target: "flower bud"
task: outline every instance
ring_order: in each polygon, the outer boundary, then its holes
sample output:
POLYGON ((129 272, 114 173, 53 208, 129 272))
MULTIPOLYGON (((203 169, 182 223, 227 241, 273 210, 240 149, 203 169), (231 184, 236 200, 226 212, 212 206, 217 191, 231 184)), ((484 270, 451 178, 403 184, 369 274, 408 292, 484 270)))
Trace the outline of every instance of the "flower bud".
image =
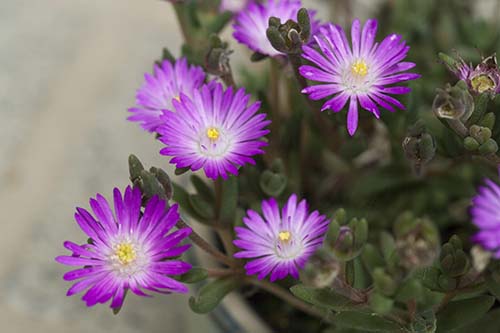
POLYGON ((439 232, 436 226, 429 219, 423 218, 416 218, 409 212, 400 216, 396 221, 394 225, 394 232, 396 239, 396 250, 400 258, 399 265, 409 270, 413 270, 422 267, 426 267, 431 265, 437 257, 439 252, 439 232))
POLYGON ((479 153, 485 155, 496 153, 498 150, 498 145, 496 141, 490 138, 483 144, 478 148, 479 153))
POLYGON ((463 251, 461 241, 457 236, 453 236, 449 241, 449 242, 443 245, 440 256, 440 265, 443 272, 448 276, 453 278, 462 276, 466 274, 469 270, 470 266, 470 261, 465 252, 463 251))
POLYGON ((464 148, 468 150, 469 151, 474 151, 478 149, 480 145, 478 141, 472 137, 469 136, 465 138, 463 144, 464 144, 464 148))
POLYGON ((327 240, 337 258, 344 261, 348 261, 353 259, 361 253, 368 237, 368 225, 365 219, 357 220, 359 219, 354 218, 346 225, 341 226, 337 219, 338 217, 341 221, 345 219, 345 213, 342 209, 337 212, 337 218, 334 218, 330 224, 327 236, 327 240))
POLYGON ((449 84, 446 85, 445 89, 437 89, 437 94, 433 102, 432 108, 435 114, 439 118, 460 120, 464 122, 469 119, 474 109, 474 101, 472 96, 467 89, 466 85, 461 84, 462 81, 460 81, 453 87, 449 84))
POLYGON ((282 24, 279 18, 273 17, 269 18, 269 26, 266 32, 267 37, 273 47, 280 52, 288 54, 300 54, 303 44, 307 43, 310 37, 311 26, 310 21, 309 14, 306 9, 302 8, 297 15, 297 21, 289 20, 282 24))
POLYGON ((488 127, 484 127, 476 125, 472 125, 469 130, 469 132, 470 136, 474 138, 479 144, 483 144, 488 141, 491 137, 492 133, 490 129, 488 127))
POLYGON ((222 41, 216 34, 210 36, 210 45, 205 55, 205 68, 208 73, 222 77, 231 74, 231 70, 229 56, 233 51, 228 49, 228 44, 222 41))
POLYGON ((436 145, 433 137, 428 133, 426 131, 424 127, 418 123, 409 130, 407 135, 403 141, 402 145, 406 158, 410 161, 418 174, 420 171, 420 167, 425 164, 431 161, 435 155, 436 149, 436 145))

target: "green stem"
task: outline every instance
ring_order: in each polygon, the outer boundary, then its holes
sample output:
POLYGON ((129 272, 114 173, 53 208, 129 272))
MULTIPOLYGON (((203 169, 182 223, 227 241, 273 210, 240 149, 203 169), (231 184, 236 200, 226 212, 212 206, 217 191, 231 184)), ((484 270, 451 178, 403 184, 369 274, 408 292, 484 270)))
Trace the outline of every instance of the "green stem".
POLYGON ((193 42, 191 30, 189 24, 187 20, 187 15, 185 11, 185 6, 182 4, 178 4, 174 3, 173 5, 180 27, 180 29, 182 33, 184 39, 187 44, 191 45, 193 42))
POLYGON ((235 248, 233 244, 234 235, 233 234, 232 229, 229 229, 221 225, 221 221, 220 220, 221 216, 221 212, 223 191, 223 181, 219 178, 214 181, 215 203, 215 221, 216 231, 222 242, 225 252, 231 257, 235 252, 235 248))
POLYGON ((233 269, 215 268, 206 268, 209 277, 216 278, 220 277, 224 277, 234 275, 240 275, 244 274, 244 270, 239 268, 238 269, 234 268, 233 269))
MULTIPOLYGON (((231 267, 234 267, 238 265, 238 261, 226 255, 213 246, 204 239, 191 228, 192 231, 189 237, 193 243, 206 252, 222 263, 223 263, 231 267)), ((183 220, 179 220, 176 225, 178 229, 186 228, 190 228, 188 224, 186 224, 183 220)))
POLYGON ((273 284, 265 280, 258 280, 253 277, 251 278, 249 277, 245 279, 246 282, 254 285, 272 294, 281 299, 292 306, 303 312, 315 317, 328 321, 328 318, 326 317, 326 313, 308 304, 297 298, 292 294, 285 289, 276 284, 273 284))

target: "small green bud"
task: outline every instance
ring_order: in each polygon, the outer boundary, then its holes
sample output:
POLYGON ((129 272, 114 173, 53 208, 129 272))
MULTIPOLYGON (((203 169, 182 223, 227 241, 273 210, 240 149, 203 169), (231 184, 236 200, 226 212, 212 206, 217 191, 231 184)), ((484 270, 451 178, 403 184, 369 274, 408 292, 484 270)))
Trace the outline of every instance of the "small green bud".
POLYGON ((371 308, 375 313, 380 314, 382 315, 387 314, 392 310, 394 305, 394 301, 391 299, 379 293, 374 292, 371 296, 369 302, 371 308))
POLYGON ((373 277, 375 290, 376 290, 382 294, 388 296, 390 296, 394 294, 397 288, 397 284, 392 277, 385 272, 383 268, 376 268, 373 272, 373 277))
POLYGON ((474 151, 478 149, 480 145, 478 141, 472 137, 469 136, 464 139, 464 148, 468 150, 469 151, 474 151))
POLYGON ((231 74, 230 57, 233 51, 228 49, 228 44, 222 41, 217 35, 214 34, 210 36, 210 45, 205 55, 205 68, 208 73, 221 77, 226 76, 231 74))
POLYGON ((465 275, 469 271, 470 267, 470 261, 466 253, 462 249, 462 242, 457 236, 453 236, 448 243, 444 244, 440 256, 440 265, 442 270, 447 276, 454 277, 459 277, 465 275))
POLYGON ((269 27, 272 27, 279 28, 281 24, 281 20, 279 18, 275 17, 270 17, 268 23, 269 27))
POLYGON ((488 127, 484 127, 476 125, 472 125, 469 130, 469 135, 478 141, 478 143, 482 144, 484 143, 491 138, 492 133, 490 129, 488 127))
POLYGON ((129 167, 130 180, 133 182, 138 178, 139 178, 141 173, 144 169, 143 165, 142 164, 139 159, 135 155, 131 154, 128 159, 129 167))
POLYGON ((497 142, 493 139, 488 139, 485 143, 480 146, 478 150, 480 154, 486 155, 489 154, 496 153, 498 150, 498 146, 497 142))
POLYGON ((453 235, 449 240, 449 242, 453 247, 455 250, 459 250, 463 249, 463 244, 461 240, 457 235, 453 235))
POLYGON ((284 53, 287 51, 287 47, 285 39, 283 37, 276 26, 271 26, 267 29, 266 34, 268 39, 272 46, 277 50, 284 53))
POLYGON ((403 141, 402 145, 406 158, 411 162, 415 169, 419 172, 421 166, 431 161, 435 155, 436 149, 436 145, 434 139, 430 134, 426 132, 425 128, 418 123, 411 128, 409 130, 407 135, 403 141))
POLYGON ((481 120, 479 124, 481 126, 489 128, 491 130, 492 130, 495 124, 496 117, 494 113, 490 112, 488 113, 486 113, 484 117, 481 120))
POLYGON ((337 222, 337 223, 341 225, 345 224, 346 220, 346 213, 345 209, 341 208, 339 208, 335 213, 333 217, 333 220, 337 222))
POLYGON ((274 173, 269 170, 265 170, 260 177, 260 186, 263 192, 267 195, 276 197, 280 195, 285 189, 287 185, 287 179, 284 174, 274 173))
POLYGON ((308 13, 307 9, 303 8, 301 8, 298 12, 297 17, 297 21, 299 25, 301 33, 301 36, 306 44, 310 37, 311 26, 309 13, 308 13))

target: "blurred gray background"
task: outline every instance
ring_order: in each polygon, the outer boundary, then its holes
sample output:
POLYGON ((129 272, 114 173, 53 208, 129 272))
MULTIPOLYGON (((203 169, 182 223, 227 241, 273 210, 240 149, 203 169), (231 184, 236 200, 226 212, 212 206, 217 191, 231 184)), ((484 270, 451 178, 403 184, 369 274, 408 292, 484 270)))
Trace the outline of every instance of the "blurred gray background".
MULTIPOLYGON (((2 332, 121 332, 200 332, 218 332, 208 317, 189 313, 186 296, 158 296, 148 299, 129 296, 119 316, 114 316, 105 305, 87 309, 77 296, 69 298, 64 295, 69 285, 60 278, 66 269, 52 259, 63 252, 62 242, 67 239, 82 242, 86 239, 73 220, 74 206, 87 207, 88 198, 99 192, 109 197, 114 186, 123 187, 127 185, 127 155, 134 152, 147 164, 169 168, 167 159, 158 154, 160 145, 135 124, 126 121, 128 107, 133 105, 135 90, 141 83, 143 73, 151 70, 152 61, 159 57, 163 45, 177 52, 181 44, 179 31, 170 4, 156 0, 0 0, 0 209, 1 213, 0 254, 0 319, 2 332)), ((353 11, 364 19, 376 5, 377 1, 357 1, 353 11)), ((495 0, 478 1, 484 13, 488 13, 495 0)), ((304 2, 317 8, 326 5, 329 1, 310 0, 304 2)), ((241 47, 236 47, 240 64, 246 62, 240 55, 247 55, 241 47)), ((320 16, 328 16, 328 11, 322 10, 320 16)), ((230 36, 231 27, 224 34, 230 36)))

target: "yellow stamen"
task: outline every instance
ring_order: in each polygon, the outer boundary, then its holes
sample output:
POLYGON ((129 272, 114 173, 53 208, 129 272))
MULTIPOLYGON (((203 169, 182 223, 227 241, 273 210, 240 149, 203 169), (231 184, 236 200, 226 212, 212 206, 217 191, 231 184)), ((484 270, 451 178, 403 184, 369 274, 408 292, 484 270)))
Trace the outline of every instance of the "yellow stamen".
POLYGON ((208 128, 206 134, 209 139, 213 141, 217 140, 218 139, 220 135, 219 131, 215 128, 211 127, 212 128, 208 128))
POLYGON ((366 76, 368 72, 368 67, 365 61, 361 60, 357 60, 352 64, 351 69, 352 73, 356 75, 362 76, 366 76))
POLYGON ((482 74, 471 79, 471 84, 473 89, 479 93, 481 93, 495 89, 495 83, 489 76, 482 74))
POLYGON ((279 239, 283 242, 288 242, 291 238, 292 235, 291 234, 289 231, 280 231, 278 235, 279 239))
POLYGON ((120 244, 116 247, 116 251, 115 253, 118 258, 118 259, 123 265, 127 265, 134 261, 136 258, 136 253, 131 243, 125 242, 120 244))

